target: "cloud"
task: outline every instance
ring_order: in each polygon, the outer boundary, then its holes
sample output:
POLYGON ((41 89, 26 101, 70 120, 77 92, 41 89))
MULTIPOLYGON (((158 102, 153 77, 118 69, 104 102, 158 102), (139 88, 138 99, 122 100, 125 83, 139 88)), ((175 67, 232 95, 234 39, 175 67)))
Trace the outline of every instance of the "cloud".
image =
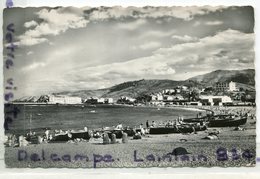
MULTIPOLYGON (((193 41, 180 44, 175 44, 168 48, 162 48, 155 50, 151 56, 134 59, 129 61, 90 67, 82 67, 81 69, 73 70, 65 74, 64 78, 73 81, 85 81, 86 83, 96 81, 95 85, 98 86, 98 82, 100 82, 100 87, 106 84, 112 85, 123 81, 140 79, 145 78, 151 79, 151 78, 183 80, 197 75, 219 69, 241 69, 253 67, 254 55, 253 47, 254 43, 254 34, 246 34, 239 31, 229 29, 225 31, 217 33, 217 34, 193 41)), ((180 39, 191 40, 192 38, 187 36, 182 38, 175 36, 180 39)))
POLYGON ((199 26, 200 24, 201 26, 201 22, 199 21, 195 21, 193 25, 195 27, 199 26))
POLYGON ((168 17, 172 17, 182 19, 187 21, 191 20, 197 15, 203 15, 208 14, 212 12, 221 11, 227 7, 221 6, 192 6, 180 7, 176 6, 170 7, 154 7, 148 6, 140 8, 136 7, 131 7, 125 8, 118 6, 115 7, 100 7, 91 9, 87 9, 85 12, 89 18, 89 19, 94 21, 99 20, 104 20, 112 18, 115 19, 130 17, 135 18, 151 18, 168 17))
POLYGON ((75 73, 75 70, 72 70, 66 74, 65 78, 67 78, 73 81, 90 81, 98 81, 102 82, 106 81, 115 82, 119 79, 119 80, 124 79, 136 79, 148 77, 150 78, 158 76, 172 75, 175 74, 175 69, 171 67, 164 61, 160 60, 161 58, 156 55, 135 59, 128 61, 119 63, 115 63, 103 65, 92 67, 86 67, 79 69, 77 69, 77 73, 75 73))
POLYGON ((196 27, 200 25, 214 26, 219 25, 221 25, 225 22, 221 21, 215 20, 217 21, 204 21, 206 22, 197 21, 192 25, 195 27, 196 27))
POLYGON ((155 38, 162 38, 170 36, 175 33, 176 33, 176 30, 163 31, 153 30, 149 30, 142 34, 140 38, 152 38, 150 37, 155 38))
POLYGON ((148 42, 140 45, 138 46, 134 46, 133 49, 135 50, 142 49, 140 50, 145 50, 154 49, 159 47, 163 45, 159 42, 157 42, 151 41, 153 42, 148 42))
POLYGON ((142 25, 146 24, 146 20, 142 19, 137 19, 139 20, 136 20, 132 22, 126 23, 122 23, 118 24, 118 28, 126 30, 134 30, 141 26, 142 25))
POLYGON ((219 25, 223 24, 223 21, 209 21, 205 22, 205 25, 219 25))
POLYGON ((30 51, 25 54, 30 55, 31 55, 35 52, 32 51, 30 51))
POLYGON ((45 42, 46 42, 49 40, 45 38, 37 38, 24 35, 20 36, 19 37, 20 41, 15 43, 17 44, 16 45, 20 46, 22 45, 26 46, 30 46, 38 44, 45 42))
POLYGON ((179 7, 175 6, 171 7, 129 7, 125 8, 123 7, 117 6, 115 7, 105 7, 91 8, 87 7, 83 8, 62 7, 55 9, 43 9, 36 13, 38 17, 42 22, 38 24, 36 21, 31 21, 25 22, 24 26, 29 29, 25 33, 18 37, 19 41, 18 44, 28 46, 39 44, 48 41, 47 36, 56 36, 67 31, 69 29, 74 29, 86 27, 90 21, 102 21, 110 19, 117 19, 126 18, 139 19, 129 23, 122 23, 118 25, 119 28, 127 30, 135 30, 140 26, 146 23, 145 19, 150 18, 159 18, 163 17, 176 18, 182 19, 188 21, 192 19, 197 15, 202 15, 217 11, 221 11, 227 7, 221 6, 195 6, 179 7))
POLYGON ((173 35, 171 38, 176 42, 186 43, 189 42, 195 42, 199 40, 197 37, 192 37, 187 35, 181 36, 173 35))
POLYGON ((31 64, 23 68, 22 67, 22 71, 30 71, 40 67, 44 67, 46 64, 42 62, 35 62, 31 64))
POLYGON ((36 21, 32 20, 33 21, 25 22, 24 26, 27 28, 34 27, 38 25, 38 23, 36 21))
POLYGON ((228 30, 220 32, 213 36, 209 36, 201 39, 199 41, 195 42, 180 44, 175 45, 170 48, 162 48, 154 52, 163 55, 168 58, 174 58, 175 60, 169 63, 169 64, 179 68, 186 68, 187 62, 195 65, 195 68, 189 70, 207 70, 209 71, 217 69, 234 69, 249 68, 253 67, 254 55, 254 34, 246 34, 239 31, 228 29, 228 30), (239 59, 233 62, 231 62, 235 59, 239 59), (223 51, 227 51, 224 54, 223 51))
MULTIPOLYGON (((84 17, 77 14, 62 12, 62 9, 55 9, 49 10, 43 9, 37 13, 40 19, 42 19, 47 23, 43 23, 42 26, 43 33, 47 28, 45 35, 51 34, 53 35, 57 35, 61 32, 64 32, 70 28, 74 29, 79 28, 85 27, 87 25, 88 21, 84 19, 84 17)), ((40 28, 39 31, 41 30, 40 28)))
POLYGON ((58 35, 61 33, 63 33, 69 29, 75 29, 85 27, 88 23, 88 22, 82 15, 74 13, 70 13, 65 11, 61 8, 59 9, 52 9, 50 10, 44 9, 41 10, 37 13, 38 17, 43 21, 39 24, 33 21, 27 22, 25 23, 25 27, 30 27, 34 26, 34 28, 32 29, 27 30, 24 34, 17 38, 21 41, 17 44, 22 45, 29 46, 34 45, 48 41, 47 39, 42 36, 53 35, 58 35))

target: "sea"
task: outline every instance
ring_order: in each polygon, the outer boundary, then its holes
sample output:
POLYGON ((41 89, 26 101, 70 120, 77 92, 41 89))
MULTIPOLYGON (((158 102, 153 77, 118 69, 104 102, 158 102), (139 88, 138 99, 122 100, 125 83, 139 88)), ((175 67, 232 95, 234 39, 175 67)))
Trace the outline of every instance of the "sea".
POLYGON ((8 130, 6 127, 5 133, 18 134, 25 134, 31 131, 38 133, 44 132, 46 129, 55 130, 55 129, 62 130, 79 130, 85 127, 89 129, 96 129, 104 127, 110 127, 115 126, 120 123, 124 126, 134 127, 138 128, 142 123, 145 128, 147 119, 150 124, 154 121, 157 123, 164 122, 178 118, 178 116, 182 116, 185 118, 192 118, 197 116, 200 111, 175 107, 169 108, 124 106, 116 105, 98 105, 94 106, 72 105, 42 105, 15 104, 11 105, 5 106, 5 117, 12 115, 12 111, 17 111, 17 114, 12 116, 12 120, 9 120, 8 125, 8 130))

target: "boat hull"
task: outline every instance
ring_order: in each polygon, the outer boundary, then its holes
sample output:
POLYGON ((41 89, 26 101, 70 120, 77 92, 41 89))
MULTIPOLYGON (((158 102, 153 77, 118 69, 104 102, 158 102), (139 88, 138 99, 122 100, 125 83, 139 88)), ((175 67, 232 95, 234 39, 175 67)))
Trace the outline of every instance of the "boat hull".
POLYGON ((72 141, 74 139, 78 139, 76 138, 88 140, 91 138, 91 134, 90 136, 89 132, 73 132, 72 131, 71 136, 72 141))
POLYGON ((207 127, 206 126, 202 126, 186 127, 181 126, 179 127, 164 127, 150 128, 150 132, 148 133, 153 134, 164 134, 181 133, 190 133, 198 131, 203 131, 207 129, 207 127))
POLYGON ((222 120, 213 120, 209 122, 208 126, 211 127, 235 127, 246 124, 247 120, 247 117, 242 117, 244 118, 231 120, 226 119, 222 120))

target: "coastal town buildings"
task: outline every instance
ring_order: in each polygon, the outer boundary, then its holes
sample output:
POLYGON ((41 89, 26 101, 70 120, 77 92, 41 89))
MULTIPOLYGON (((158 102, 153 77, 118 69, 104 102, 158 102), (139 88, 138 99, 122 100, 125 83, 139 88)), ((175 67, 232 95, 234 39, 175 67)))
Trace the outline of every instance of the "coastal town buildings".
POLYGON ((133 103, 137 100, 136 99, 129 97, 125 96, 121 96, 117 101, 118 104, 135 104, 133 103))
POLYGON ((89 98, 85 100, 84 99, 84 103, 95 104, 109 104, 113 103, 113 98, 101 98, 95 97, 91 97, 89 98))
MULTIPOLYGON (((164 104, 167 105, 198 105, 196 106, 205 105, 219 105, 219 106, 228 104, 231 105, 234 103, 233 100, 253 99, 253 95, 244 95, 238 99, 234 97, 234 93, 238 93, 237 88, 237 84, 232 81, 228 83, 217 83, 214 89, 221 91, 230 91, 234 92, 229 95, 231 96, 224 95, 220 93, 220 95, 211 93, 203 93, 195 87, 179 86, 163 90, 159 92, 155 92, 149 95, 141 100, 137 97, 136 99, 132 97, 126 96, 122 96, 115 101, 113 98, 95 97, 90 97, 84 100, 83 99, 83 103, 94 104, 111 104, 115 103, 132 105, 140 103, 141 104, 145 104, 147 101, 149 104, 160 105, 164 104)), ((42 99, 49 104, 78 104, 82 103, 81 97, 72 97, 64 95, 49 95, 46 99, 42 99)))
POLYGON ((231 81, 232 82, 226 83, 219 82, 215 84, 215 87, 216 91, 236 91, 238 90, 237 85, 236 83, 231 81))
POLYGON ((82 103, 82 99, 79 97, 73 97, 62 95, 53 96, 55 95, 49 95, 49 97, 48 95, 49 99, 47 103, 50 104, 78 104, 82 103))
POLYGON ((163 97, 163 101, 166 102, 182 101, 184 100, 183 96, 179 94, 175 94, 177 95, 164 95, 163 97))

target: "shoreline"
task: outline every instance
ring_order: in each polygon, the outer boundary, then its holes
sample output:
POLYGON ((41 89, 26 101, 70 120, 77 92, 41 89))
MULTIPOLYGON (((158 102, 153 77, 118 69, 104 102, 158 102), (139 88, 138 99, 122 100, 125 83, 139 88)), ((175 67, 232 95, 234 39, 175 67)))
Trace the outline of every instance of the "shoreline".
POLYGON ((169 109, 174 108, 187 110, 198 111, 212 111, 208 109, 199 108, 195 106, 181 105, 164 106, 160 106, 144 105, 137 106, 125 104, 90 104, 56 104, 38 103, 11 103, 9 104, 16 105, 20 105, 37 106, 66 106, 85 107, 107 107, 111 106, 116 107, 116 106, 125 107, 133 107, 138 108, 136 107, 149 108, 155 108, 169 109))
MULTIPOLYGON (((161 113, 164 111, 160 112, 160 109, 165 109, 170 112, 175 109, 183 110, 183 112, 178 116, 182 116, 185 112, 184 110, 190 111, 191 115, 193 116, 187 118, 195 118, 197 117, 195 116, 199 114, 198 113, 202 112, 202 116, 206 116, 208 114, 207 111, 214 112, 214 114, 218 115, 225 114, 237 114, 238 112, 247 113, 247 112, 251 113, 251 116, 255 118, 255 108, 251 106, 246 107, 236 106, 238 107, 221 106, 176 106, 152 106, 148 105, 138 106, 129 105, 121 104, 110 105, 106 104, 102 104, 100 105, 96 105, 97 108, 100 107, 111 107, 111 108, 115 107, 115 108, 119 107, 125 108, 129 108, 129 110, 132 108, 145 108, 155 110, 154 112, 157 113, 157 108, 159 113, 161 113)), ((97 126, 93 128, 89 126, 89 129, 93 130, 101 128, 102 127, 97 126)), ((89 106, 91 108, 94 110, 99 110, 94 108, 96 107, 95 106, 89 106)), ((76 126, 75 130, 80 130, 81 128, 76 126)), ((43 130, 40 128, 35 128, 36 131, 40 130, 41 131, 43 130)), ((18 130, 16 132, 12 131, 15 133, 20 133, 22 131, 18 130)), ((9 133, 11 131, 5 131, 5 133, 9 133)), ((77 109, 81 106, 76 106, 77 109)), ((88 110, 88 106, 85 106, 86 108, 88 110)), ((64 128, 64 130, 69 130, 66 128, 64 128)), ((108 125, 104 125, 108 127, 110 126, 108 125)), ((184 116, 185 120, 187 117, 184 116)), ((53 128, 51 127, 45 127, 48 128, 53 128)), ((67 105, 63 106, 66 107, 67 105)))
POLYGON ((38 103, 7 103, 4 105, 17 105, 36 106, 58 106, 63 107, 61 106, 67 107, 71 106, 72 107, 83 107, 81 108, 88 107, 130 107, 139 108, 137 107, 146 108, 152 108, 159 109, 157 108, 166 109, 180 109, 194 111, 204 111, 215 112, 215 109, 222 108, 228 109, 241 108, 255 108, 255 106, 247 106, 249 105, 241 106, 215 106, 205 105, 201 106, 189 105, 171 105, 165 106, 147 105, 137 105, 119 104, 115 103, 107 104, 83 104, 85 103, 79 104, 56 104, 38 103))

